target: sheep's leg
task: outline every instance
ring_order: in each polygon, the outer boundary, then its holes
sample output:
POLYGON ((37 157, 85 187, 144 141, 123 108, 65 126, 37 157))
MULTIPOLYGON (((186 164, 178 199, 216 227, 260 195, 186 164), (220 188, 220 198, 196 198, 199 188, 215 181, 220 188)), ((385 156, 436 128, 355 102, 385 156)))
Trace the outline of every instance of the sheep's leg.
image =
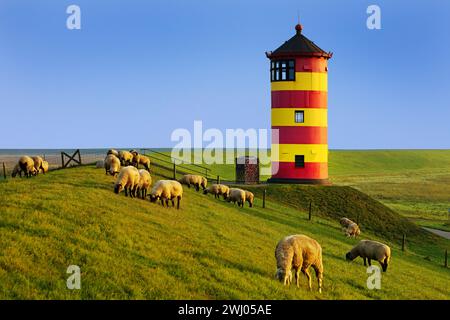
POLYGON ((161 205, 164 207, 164 199, 162 198, 160 198, 161 205))
POLYGON ((169 199, 166 199, 165 202, 167 207, 169 207, 169 199))
POLYGON ((306 276, 308 280, 308 284, 309 290, 312 290, 311 276, 308 269, 302 269, 302 271, 306 276))
POLYGON ((124 188, 125 196, 128 196, 127 187, 124 188))
POLYGON ((172 207, 175 207, 175 203, 174 198, 171 199, 172 205, 172 207))
POLYGON ((200 188, 199 189, 199 184, 196 184, 195 187, 196 191, 198 192, 200 188))
POLYGON ((368 258, 368 265, 371 266, 371 260, 372 259, 368 258))
POLYGON ((300 276, 301 268, 297 268, 296 270, 295 268, 295 272, 296 284, 299 289, 300 285, 300 276))
POLYGON ((367 266, 366 259, 366 257, 363 257, 364 265, 365 266, 367 266))
POLYGON ((179 197, 177 197, 177 209, 181 208, 180 207, 180 204, 181 198, 179 197))

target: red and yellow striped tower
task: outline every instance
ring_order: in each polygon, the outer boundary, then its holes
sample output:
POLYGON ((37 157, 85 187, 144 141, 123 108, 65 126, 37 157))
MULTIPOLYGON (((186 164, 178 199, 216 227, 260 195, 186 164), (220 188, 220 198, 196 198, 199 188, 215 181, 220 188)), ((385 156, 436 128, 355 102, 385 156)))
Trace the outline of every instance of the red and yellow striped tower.
POLYGON ((302 27, 299 23, 295 28, 296 34, 273 52, 265 53, 271 62, 271 114, 272 136, 272 177, 268 182, 279 183, 310 183, 321 184, 328 183, 328 152, 327 129, 327 61, 332 57, 332 53, 324 51, 302 34, 302 27))

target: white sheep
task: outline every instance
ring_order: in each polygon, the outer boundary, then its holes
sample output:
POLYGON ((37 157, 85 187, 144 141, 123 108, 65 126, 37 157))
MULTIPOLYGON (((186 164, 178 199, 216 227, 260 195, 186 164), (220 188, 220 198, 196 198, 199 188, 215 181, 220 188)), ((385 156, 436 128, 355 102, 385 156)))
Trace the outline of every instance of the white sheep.
POLYGON ((234 204, 238 203, 238 206, 243 207, 246 200, 245 191, 241 189, 237 188, 230 188, 229 193, 226 200, 229 202, 231 202, 231 200, 234 204))
POLYGON ((364 262, 364 266, 366 266, 366 258, 368 261, 369 266, 371 266, 371 259, 378 261, 382 267, 383 272, 386 272, 391 256, 391 251, 390 247, 382 243, 376 241, 370 240, 361 240, 355 247, 346 254, 346 260, 351 261, 358 257, 362 257, 364 262))
POLYGON ((253 207, 254 198, 254 194, 252 192, 245 190, 244 189, 245 193, 245 196, 246 200, 249 204, 249 207, 253 207))
POLYGON ((223 184, 214 184, 204 190, 203 192, 205 195, 209 193, 213 194, 215 198, 219 198, 221 194, 225 200, 228 197, 230 188, 227 186, 223 184))
POLYGON ((44 174, 48 172, 49 168, 49 164, 48 162, 44 160, 42 164, 42 169, 44 174))
POLYGON ((349 219, 345 217, 344 217, 340 219, 340 223, 343 227, 343 230, 344 234, 348 237, 352 236, 355 237, 360 235, 360 229, 358 225, 356 223, 349 219))
POLYGON ((107 155, 111 155, 110 154, 114 155, 119 158, 119 152, 117 150, 113 149, 109 149, 107 153, 107 155))
POLYGON ((195 187, 196 191, 200 191, 200 185, 204 191, 205 190, 207 185, 207 180, 205 177, 198 175, 191 174, 187 174, 178 180, 181 184, 185 184, 186 185, 190 188, 191 184, 195 187))
POLYGON ((120 161, 122 165, 127 165, 127 166, 132 164, 133 158, 133 154, 129 153, 131 152, 121 150, 121 151, 118 152, 120 161))
POLYGON ((35 174, 37 175, 40 171, 40 170, 44 170, 42 168, 42 164, 44 160, 43 161, 42 157, 38 156, 33 156, 32 158, 34 163, 34 167, 36 170, 35 174))
POLYGON ((106 156, 104 162, 105 174, 109 174, 108 173, 113 176, 114 176, 119 173, 121 166, 121 164, 119 158, 118 158, 112 154, 110 154, 106 156))
POLYGON ((137 192, 138 190, 138 195, 144 200, 147 195, 148 189, 149 189, 152 183, 152 179, 149 172, 147 170, 141 169, 140 168, 139 173, 140 177, 137 192))
POLYGON ((315 271, 318 282, 318 287, 319 293, 322 292, 323 271, 322 254, 322 249, 319 243, 315 240, 305 235, 292 235, 284 238, 278 242, 275 251, 275 256, 277 263, 277 269, 275 277, 285 285, 289 285, 292 281, 292 275, 291 270, 293 269, 295 273, 297 287, 299 287, 299 280, 300 272, 304 273, 308 279, 309 289, 312 290, 311 280, 311 276, 308 270, 311 266, 315 271))
POLYGON ((148 172, 150 172, 150 158, 144 155, 136 153, 133 153, 133 158, 132 162, 134 166, 138 167, 140 163, 142 165, 143 165, 148 172))
POLYGON ((14 177, 18 174, 20 174, 20 178, 22 176, 21 173, 24 172, 25 176, 28 178, 36 174, 36 170, 34 162, 32 158, 28 156, 22 156, 19 160, 13 171, 12 176, 13 177, 14 177))
POLYGON ((172 202, 172 206, 174 206, 174 199, 177 198, 177 209, 179 209, 183 193, 183 189, 181 184, 177 181, 173 180, 158 180, 152 189, 150 195, 150 202, 156 202, 159 198, 163 207, 164 205, 164 201, 167 207, 169 206, 169 200, 173 201, 172 202))
POLYGON ((114 192, 117 194, 124 190, 125 190, 125 196, 128 196, 129 193, 131 198, 136 196, 136 190, 138 186, 140 177, 139 172, 134 166, 128 166, 121 169, 115 183, 114 188, 114 192))

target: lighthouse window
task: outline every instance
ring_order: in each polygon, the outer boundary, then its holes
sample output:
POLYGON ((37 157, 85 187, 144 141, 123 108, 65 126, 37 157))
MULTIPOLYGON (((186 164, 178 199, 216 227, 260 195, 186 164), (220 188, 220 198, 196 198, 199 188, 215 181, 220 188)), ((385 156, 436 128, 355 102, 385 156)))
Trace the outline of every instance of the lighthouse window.
POLYGON ((294 81, 295 79, 295 60, 280 60, 278 61, 272 61, 271 64, 271 81, 294 81))
POLYGON ((305 166, 304 155, 295 155, 295 167, 298 168, 304 168, 305 166))
POLYGON ((304 123, 304 111, 295 111, 295 123, 304 123))

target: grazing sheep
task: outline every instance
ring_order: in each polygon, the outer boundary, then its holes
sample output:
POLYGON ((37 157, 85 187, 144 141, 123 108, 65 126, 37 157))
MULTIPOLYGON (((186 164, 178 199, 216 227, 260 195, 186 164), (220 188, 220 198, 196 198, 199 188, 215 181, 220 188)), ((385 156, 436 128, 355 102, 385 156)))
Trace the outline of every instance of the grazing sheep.
POLYGON ((117 150, 113 149, 109 149, 107 153, 107 155, 110 155, 111 154, 119 158, 119 152, 117 150))
POLYGON ((154 186, 151 191, 150 196, 150 202, 156 202, 159 198, 162 206, 164 206, 164 200, 168 208, 170 199, 172 202, 172 206, 174 206, 174 199, 177 198, 177 210, 180 206, 180 202, 182 198, 183 190, 182 185, 178 181, 172 180, 159 180, 154 186))
POLYGON ((247 202, 248 202, 250 207, 253 207, 254 198, 254 194, 252 192, 245 190, 244 189, 245 193, 245 197, 247 202))
POLYGON ((344 217, 340 219, 340 223, 343 227, 343 231, 345 235, 349 237, 351 236, 355 237, 360 235, 360 231, 359 227, 356 223, 349 219, 345 217, 344 217))
POLYGON ((135 155, 139 154, 137 150, 133 149, 128 151, 130 152, 130 153, 134 155, 135 155))
POLYGON ((225 200, 228 196, 230 188, 228 186, 221 184, 214 184, 204 190, 203 192, 205 195, 209 193, 213 194, 215 198, 219 198, 221 194, 225 200))
POLYGON ((140 177, 137 192, 138 190, 138 196, 140 196, 144 200, 147 195, 148 190, 151 185, 152 181, 152 179, 149 172, 143 169, 142 168, 139 172, 140 177))
POLYGON ((125 196, 128 196, 129 192, 131 198, 136 196, 136 190, 138 186, 140 177, 139 172, 134 166, 128 166, 121 169, 115 183, 114 187, 114 191, 117 195, 123 190, 125 190, 125 196))
POLYGON ((229 202, 233 201, 234 204, 238 203, 238 206, 243 207, 246 200, 245 191, 241 189, 237 188, 230 188, 229 193, 226 200, 229 202))
POLYGON ((121 150, 121 151, 118 152, 120 161, 121 161, 121 165, 131 165, 133 160, 133 156, 130 152, 121 150))
POLYGON ((13 178, 19 172, 21 177, 21 172, 24 172, 26 177, 28 178, 36 174, 36 171, 35 164, 32 158, 28 156, 23 156, 19 159, 18 164, 18 166, 20 170, 16 170, 16 167, 13 173, 13 178))
POLYGON ((22 176, 22 171, 20 167, 19 163, 17 163, 14 168, 12 172, 12 177, 15 178, 17 174, 19 174, 21 178, 22 176))
POLYGON ((276 278, 286 285, 290 285, 292 278, 291 270, 293 269, 295 273, 297 287, 299 287, 299 281, 300 271, 305 274, 308 279, 309 289, 312 290, 311 281, 311 276, 308 270, 310 266, 314 269, 318 280, 318 289, 320 294, 322 291, 323 271, 322 254, 322 249, 320 245, 316 240, 304 235, 292 235, 286 237, 279 241, 276 247, 275 254, 277 265, 276 278))
POLYGON ((187 174, 178 180, 181 184, 185 184, 186 185, 190 188, 191 184, 195 186, 196 191, 199 191, 200 187, 200 185, 204 191, 206 188, 207 183, 207 179, 204 177, 199 175, 187 174))
POLYGON ((121 166, 121 164, 119 158, 118 158, 112 154, 110 154, 106 156, 104 162, 105 174, 109 174, 108 173, 113 176, 114 176, 119 173, 121 166))
POLYGON ((366 258, 368 261, 369 266, 371 266, 371 259, 378 261, 382 267, 384 273, 386 272, 390 259, 391 255, 391 251, 390 247, 382 243, 376 241, 368 240, 361 240, 355 247, 346 254, 346 260, 351 261, 359 256, 363 258, 364 266, 366 266, 366 258))
POLYGON ((360 235, 360 230, 359 226, 355 223, 351 223, 345 230, 345 235, 348 237, 353 237, 355 238, 360 235))
POLYGON ((47 161, 43 161, 42 165, 42 169, 44 174, 48 172, 49 168, 49 163, 47 161))
POLYGON ((43 170, 42 168, 42 164, 44 160, 39 156, 34 156, 32 157, 34 164, 34 168, 36 169, 35 173, 36 175, 41 171, 39 170, 43 170))
POLYGON ((140 163, 142 165, 143 165, 148 172, 150 172, 150 160, 147 156, 136 153, 134 155, 133 153, 133 158, 132 162, 134 166, 138 167, 140 163))

